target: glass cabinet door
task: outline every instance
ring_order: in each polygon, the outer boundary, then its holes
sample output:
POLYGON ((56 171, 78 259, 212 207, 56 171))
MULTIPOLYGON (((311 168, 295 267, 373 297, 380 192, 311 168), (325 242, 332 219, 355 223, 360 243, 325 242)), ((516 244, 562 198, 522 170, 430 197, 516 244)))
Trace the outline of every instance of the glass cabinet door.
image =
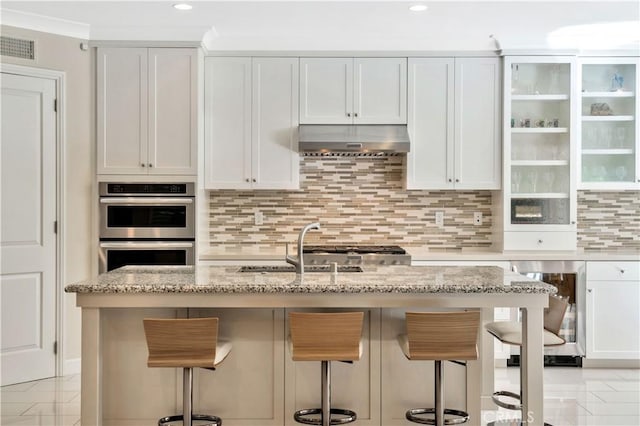
POLYGON ((572 125, 574 118, 572 103, 572 85, 575 68, 573 59, 561 57, 506 57, 506 84, 510 84, 509 93, 505 95, 505 120, 505 145, 506 163, 505 190, 508 202, 505 213, 510 219, 510 225, 570 225, 572 221, 572 165, 572 125))
POLYGON ((581 93, 580 177, 580 187, 586 189, 621 189, 637 187, 639 175, 637 168, 638 129, 637 118, 638 99, 636 95, 638 58, 583 58, 581 62, 581 93))

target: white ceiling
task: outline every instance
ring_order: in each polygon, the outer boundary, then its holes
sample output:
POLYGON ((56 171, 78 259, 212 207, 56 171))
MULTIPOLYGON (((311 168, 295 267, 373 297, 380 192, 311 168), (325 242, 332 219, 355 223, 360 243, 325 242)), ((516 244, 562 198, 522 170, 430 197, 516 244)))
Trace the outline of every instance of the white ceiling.
POLYGON ((494 50, 497 46, 488 36, 493 33, 504 48, 576 48, 581 49, 616 48, 640 49, 640 0, 577 1, 573 0, 527 1, 361 1, 186 1, 194 7, 189 11, 178 11, 171 6, 179 1, 3 1, 0 7, 2 24, 95 40, 148 40, 204 42, 209 50, 414 50, 494 50), (428 11, 420 13, 410 12, 407 7, 417 3, 428 4, 428 11))

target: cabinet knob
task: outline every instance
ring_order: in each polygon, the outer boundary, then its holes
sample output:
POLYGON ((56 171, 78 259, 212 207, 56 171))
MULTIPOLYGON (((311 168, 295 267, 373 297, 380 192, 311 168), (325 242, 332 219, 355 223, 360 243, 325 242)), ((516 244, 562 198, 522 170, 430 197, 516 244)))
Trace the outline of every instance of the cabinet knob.
POLYGON ((450 179, 449 177, 448 182, 450 182, 451 184, 452 180, 451 177, 450 179))
POLYGON ((586 290, 590 293, 592 292, 592 289, 590 289, 586 290))
POLYGON ((141 167, 146 167, 146 164, 145 163, 141 163, 141 167))
POLYGON ((148 163, 150 164, 148 165, 150 168, 154 166, 153 165, 152 163, 148 163))
POLYGON ((354 113, 354 116, 357 117, 358 117, 358 113, 354 113))
POLYGON ((244 179, 247 181, 245 182, 250 182, 250 179, 248 178, 244 179))
POLYGON ((351 113, 349 112, 346 113, 347 117, 351 117, 351 113))
POLYGON ((576 221, 571 221, 570 223, 573 225, 577 224, 576 223, 576 221))
POLYGON ((625 270, 624 269, 620 269, 620 273, 623 274, 625 273, 625 270))
POLYGON ((258 182, 257 181, 255 178, 251 180, 254 182, 258 182))
POLYGON ((537 242, 538 244, 542 244, 543 242, 542 238, 541 240, 540 238, 537 242))
POLYGON ((455 182, 458 183, 461 181, 459 179, 455 179, 455 182))

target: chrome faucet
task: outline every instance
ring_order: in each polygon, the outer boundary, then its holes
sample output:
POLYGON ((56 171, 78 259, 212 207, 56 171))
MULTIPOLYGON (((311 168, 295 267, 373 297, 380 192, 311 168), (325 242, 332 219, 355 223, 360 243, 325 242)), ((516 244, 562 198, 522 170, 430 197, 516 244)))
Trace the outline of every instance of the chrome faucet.
POLYGON ((305 225, 301 230, 298 237, 297 252, 298 253, 297 258, 289 256, 288 247, 288 242, 286 245, 286 254, 285 258, 286 262, 295 266, 296 270, 296 274, 304 274, 303 248, 303 243, 305 235, 309 230, 314 229, 320 229, 320 223, 315 222, 305 225))

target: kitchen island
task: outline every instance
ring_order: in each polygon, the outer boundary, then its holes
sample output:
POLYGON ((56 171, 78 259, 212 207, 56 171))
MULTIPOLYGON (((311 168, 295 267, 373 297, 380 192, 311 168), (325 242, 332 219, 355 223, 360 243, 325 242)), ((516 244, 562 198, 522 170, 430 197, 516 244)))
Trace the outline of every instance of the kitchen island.
MULTIPOLYGON (((404 311, 430 309, 483 309, 483 322, 492 321, 489 307, 523 307, 523 367, 524 371, 523 404, 532 424, 542 425, 543 309, 548 305, 548 294, 556 292, 555 287, 494 267, 417 267, 401 266, 365 267, 364 272, 344 273, 307 273, 301 276, 288 272, 239 272, 239 266, 227 267, 125 267, 67 287, 65 291, 77 293, 77 305, 82 308, 82 425, 145 423, 179 410, 181 392, 178 372, 172 369, 148 369, 142 321, 144 317, 181 317, 220 316, 220 335, 234 343, 233 352, 214 374, 206 371, 197 375, 194 386, 194 410, 221 416, 225 425, 291 425, 294 410, 317 405, 319 398, 319 366, 314 363, 293 363, 286 349, 286 310, 364 310, 366 315, 363 337, 365 349, 363 359, 351 365, 335 365, 333 405, 342 405, 355 410, 359 416, 358 424, 387 426, 405 424, 405 409, 432 405, 432 369, 430 363, 410 363, 403 359, 395 338, 403 329, 404 311)), ((453 364, 447 368, 446 406, 469 410, 472 424, 481 424, 481 396, 489 397, 493 384, 483 380, 483 371, 493 370, 493 359, 482 358, 463 367, 453 364)), ((479 344, 480 354, 486 333, 480 329, 479 344)))

